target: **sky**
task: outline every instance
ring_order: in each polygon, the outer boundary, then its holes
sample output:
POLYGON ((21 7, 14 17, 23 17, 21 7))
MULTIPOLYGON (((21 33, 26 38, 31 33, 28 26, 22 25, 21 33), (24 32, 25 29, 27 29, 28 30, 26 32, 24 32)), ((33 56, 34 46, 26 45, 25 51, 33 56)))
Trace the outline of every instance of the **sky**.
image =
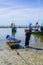
POLYGON ((35 24, 38 20, 39 24, 43 23, 43 0, 0 0, 0 25, 9 25, 13 22, 17 25, 27 25, 31 22, 33 24, 35 24))

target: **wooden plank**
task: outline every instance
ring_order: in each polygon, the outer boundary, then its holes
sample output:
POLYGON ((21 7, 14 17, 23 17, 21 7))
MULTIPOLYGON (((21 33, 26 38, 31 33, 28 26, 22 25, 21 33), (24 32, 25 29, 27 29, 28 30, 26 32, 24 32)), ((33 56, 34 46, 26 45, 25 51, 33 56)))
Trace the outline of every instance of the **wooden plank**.
POLYGON ((6 42, 7 44, 12 45, 19 45, 19 43, 11 42, 6 42))
POLYGON ((18 44, 22 41, 21 40, 17 41, 14 41, 6 40, 6 44, 7 42, 10 46, 13 45, 20 45, 18 44))

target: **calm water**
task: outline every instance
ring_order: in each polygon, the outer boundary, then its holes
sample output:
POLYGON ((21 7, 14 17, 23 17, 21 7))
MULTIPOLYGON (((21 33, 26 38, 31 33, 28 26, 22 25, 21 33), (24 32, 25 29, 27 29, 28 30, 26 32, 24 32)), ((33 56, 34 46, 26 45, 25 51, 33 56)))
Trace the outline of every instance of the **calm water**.
MULTIPOLYGON (((31 35, 30 42, 30 46, 41 48, 43 48, 43 36, 41 35, 31 35)), ((4 45, 5 43, 6 45, 6 35, 10 34, 11 36, 11 29, 7 28, 3 29, 0 29, 0 44, 4 45)), ((17 29, 16 38, 21 40, 21 41, 20 45, 24 46, 25 44, 25 34, 24 30, 26 29, 17 29)))

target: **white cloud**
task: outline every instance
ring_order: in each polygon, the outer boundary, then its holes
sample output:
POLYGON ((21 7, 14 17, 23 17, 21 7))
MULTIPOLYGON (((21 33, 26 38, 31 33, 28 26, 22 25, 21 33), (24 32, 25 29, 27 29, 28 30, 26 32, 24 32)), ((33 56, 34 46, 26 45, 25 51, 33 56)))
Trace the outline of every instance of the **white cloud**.
POLYGON ((11 19, 15 19, 16 21, 19 20, 36 20, 37 21, 43 19, 43 9, 31 8, 18 9, 10 8, 1 8, 0 11, 0 21, 2 18, 4 22, 5 20, 3 19, 6 19, 7 22, 9 18, 9 21, 11 19))

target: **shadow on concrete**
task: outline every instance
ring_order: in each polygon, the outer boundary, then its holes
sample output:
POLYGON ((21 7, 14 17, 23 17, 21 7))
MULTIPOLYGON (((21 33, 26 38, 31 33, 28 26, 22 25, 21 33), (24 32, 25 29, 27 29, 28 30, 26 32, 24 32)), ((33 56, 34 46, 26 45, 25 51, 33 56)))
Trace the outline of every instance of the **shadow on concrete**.
POLYGON ((11 46, 11 49, 25 49, 25 48, 37 50, 43 50, 42 48, 37 48, 29 46, 25 47, 21 46, 23 45, 19 45, 17 46, 11 46))
POLYGON ((9 47, 11 47, 11 49, 23 49, 25 48, 21 45, 15 45, 17 46, 13 45, 9 47))
POLYGON ((43 50, 42 48, 37 48, 29 46, 27 48, 33 49, 36 50, 43 50))

